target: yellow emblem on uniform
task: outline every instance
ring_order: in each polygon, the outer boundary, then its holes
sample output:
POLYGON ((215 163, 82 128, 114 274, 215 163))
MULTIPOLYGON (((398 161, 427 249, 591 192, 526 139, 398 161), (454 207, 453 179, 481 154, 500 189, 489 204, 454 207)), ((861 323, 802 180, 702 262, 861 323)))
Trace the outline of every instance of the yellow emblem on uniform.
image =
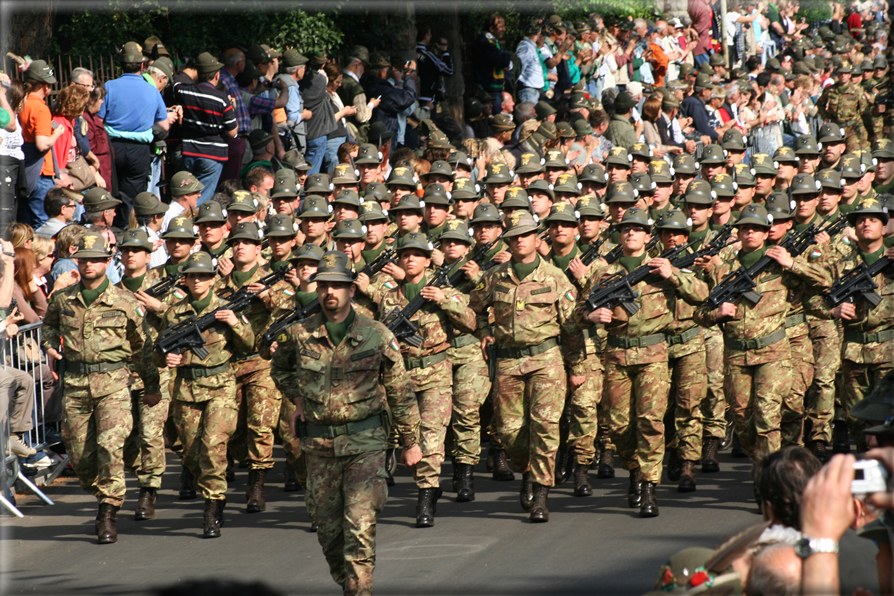
POLYGON ((517 300, 516 303, 516 310, 520 312, 524 310, 526 304, 524 300, 517 300))
POLYGON ((338 258, 337 255, 329 254, 331 255, 325 255, 322 260, 323 260, 327 268, 334 268, 338 258))
POLYGON ((501 170, 504 164, 499 163, 495 163, 491 165, 492 172, 496 174, 500 173, 501 170))
POLYGON ((404 175, 408 170, 407 168, 403 167, 397 167, 399 168, 394 168, 393 172, 396 177, 400 177, 404 175))
POLYGON ((349 166, 349 164, 338 164, 335 169, 337 175, 342 175, 346 173, 349 166))
POLYGON ((374 207, 377 203, 374 201, 368 201, 363 204, 363 208, 365 212, 369 212, 373 211, 374 207))
POLYGON ((874 198, 869 198, 864 200, 860 203, 859 208, 862 209, 870 208, 874 205, 879 204, 879 201, 874 198))
POLYGON ((563 202, 559 202, 554 205, 554 210, 558 213, 564 213, 566 205, 568 205, 569 204, 563 202))
POLYGON ((458 189, 464 189, 468 179, 464 178, 459 178, 454 182, 454 186, 455 190, 458 189))
POLYGON ((288 338, 287 334, 284 332, 277 336, 276 340, 278 343, 282 343, 287 342, 288 338))
POLYGON ((558 181, 559 185, 563 185, 567 183, 571 176, 570 174, 563 174, 559 176, 558 177, 558 181))
POLYGON ((183 217, 178 217, 173 220, 174 225, 179 227, 180 226, 184 225, 185 222, 187 218, 183 217))
POLYGON ((879 149, 885 149, 889 143, 889 139, 885 138, 882 138, 877 141, 879 149))
POLYGON ((611 154, 615 156, 620 155, 625 152, 625 148, 621 147, 617 146, 619 147, 613 147, 611 151, 611 154))
POLYGON ((645 144, 643 143, 635 143, 632 147, 633 150, 638 151, 644 150, 645 144))
POLYGON ((749 164, 740 163, 739 164, 735 164, 736 173, 739 174, 749 169, 749 164))
POLYGON ((522 211, 514 211, 509 215, 510 222, 512 226, 518 225, 518 223, 521 217, 522 213, 522 211))
POLYGON ((475 288, 475 291, 479 291, 483 290, 485 286, 484 282, 480 282, 475 288))
POLYGON ((461 220, 451 220, 447 222, 448 229, 451 231, 455 231, 457 229, 461 222, 461 220))
POLYGON ((828 169, 821 172, 821 177, 824 179, 830 179, 833 172, 833 171, 828 169))
POLYGON ((727 178, 729 178, 729 175, 725 173, 721 172, 720 172, 713 177, 712 181, 714 181, 721 182, 727 178))
POLYGON ((518 187, 513 187, 508 190, 509 197, 513 198, 517 198, 518 194, 521 189, 518 187))
MULTIPOLYGON (((578 199, 578 207, 584 207, 589 206, 590 202, 590 198, 589 196, 585 196, 578 199)), ((560 203, 558 204, 562 204, 564 203, 560 203)))
POLYGON ((526 154, 528 153, 521 155, 521 164, 523 165, 527 165, 530 161, 533 154, 526 154))
POLYGON ((856 159, 853 157, 843 157, 842 160, 842 165, 845 167, 850 167, 853 162, 856 159))
POLYGON ((658 173, 662 172, 665 164, 665 162, 660 160, 656 160, 658 161, 651 162, 651 166, 654 172, 658 173))
POLYGON ((551 161, 552 160, 558 159, 561 153, 561 151, 557 150, 550 150, 548 153, 548 157, 551 161))
POLYGON ((754 159, 756 164, 763 164, 768 156, 764 154, 757 154, 753 156, 754 159))
POLYGON ((93 235, 85 235, 83 239, 84 249, 92 249, 98 237, 93 235))

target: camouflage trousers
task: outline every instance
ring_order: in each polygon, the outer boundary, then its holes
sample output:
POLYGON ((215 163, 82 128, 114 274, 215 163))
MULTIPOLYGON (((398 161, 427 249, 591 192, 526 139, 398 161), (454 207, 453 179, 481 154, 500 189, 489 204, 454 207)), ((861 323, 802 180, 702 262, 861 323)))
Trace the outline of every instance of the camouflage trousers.
POLYGON ((376 518, 384 507, 387 496, 385 450, 342 457, 322 457, 309 452, 305 452, 308 474, 306 503, 310 517, 319 525, 317 536, 333 578, 343 589, 345 595, 372 595, 375 555, 376 518))
POLYGON ((723 440, 726 433, 726 415, 728 404, 724 388, 724 348, 722 331, 715 327, 704 329, 706 354, 705 363, 707 370, 707 394, 702 406, 703 422, 703 438, 709 437, 723 440))
MULTIPOLYGON (((235 392, 235 383, 231 377, 224 387, 213 390, 213 397, 205 401, 195 402, 180 401, 174 396, 171 413, 174 419, 180 439, 183 445, 183 463, 192 473, 205 499, 224 500, 227 487, 226 475, 227 459, 227 445, 237 426, 237 405, 233 396, 235 392)), ((181 384, 193 382, 180 379, 181 384)))
POLYGON ((555 481, 555 462, 560 440, 559 424, 567 394, 567 378, 560 351, 554 348, 540 355, 516 359, 498 359, 495 383, 494 423, 500 438, 500 443, 510 457, 510 464, 514 471, 522 473, 530 470, 532 481, 545 486, 553 486, 555 481))
POLYGON ((447 429, 450 423, 452 408, 452 368, 449 360, 444 360, 425 369, 417 369, 410 371, 411 380, 417 399, 420 417, 420 448, 422 452, 422 460, 415 466, 414 475, 418 488, 438 488, 441 469, 445 456, 445 441, 447 429))
POLYGON ((784 358, 770 363, 748 366, 727 362, 725 391, 732 409, 737 433, 744 450, 753 461, 757 461, 781 448, 781 432, 782 404, 791 387, 793 370, 790 358, 784 358))
POLYGON ((125 491, 125 472, 124 445, 133 428, 132 408, 130 392, 126 387, 97 399, 85 392, 66 391, 64 396, 62 430, 63 440, 82 488, 97 498, 98 502, 120 507, 124 501, 125 491))
MULTIPOLYGON (((703 417, 702 406, 708 391, 708 381, 706 371, 706 353, 703 348, 677 358, 673 358, 668 362, 671 373, 671 387, 670 396, 674 404, 674 423, 675 439, 671 446, 677 449, 681 459, 688 461, 697 461, 701 459, 703 435, 703 417)), ((701 341, 699 337, 690 341, 701 341)))
POLYGON ((291 466, 295 472, 296 480, 303 486, 307 486, 307 472, 306 461, 300 445, 300 441, 294 434, 291 429, 290 422, 291 417, 297 408, 290 399, 283 399, 280 414, 279 425, 278 430, 286 456, 287 464, 291 466))
POLYGON ((165 387, 162 392, 162 399, 154 406, 149 406, 143 403, 144 390, 131 392, 133 405, 132 412, 134 427, 125 444, 124 457, 128 469, 137 476, 141 488, 160 488, 162 476, 166 468, 165 447, 165 427, 171 403, 171 398, 165 387))
POLYGON ((811 320, 811 337, 813 344, 814 362, 814 378, 805 400, 805 422, 809 421, 811 429, 806 439, 810 441, 822 440, 828 443, 832 441, 831 424, 835 407, 836 391, 835 378, 841 366, 841 347, 839 330, 835 320, 811 320))
POLYGON ((236 431, 231 440, 231 453, 235 459, 247 462, 250 469, 271 469, 274 464, 273 458, 274 430, 279 425, 282 396, 270 376, 270 366, 236 377, 236 400, 239 413, 236 431))
POLYGON ((783 398, 781 418, 781 446, 794 445, 803 446, 803 439, 805 408, 805 396, 812 383, 814 374, 814 363, 813 346, 808 334, 804 333, 789 338, 791 350, 792 378, 790 390, 783 398))
POLYGON ((855 441, 858 452, 864 452, 867 448, 864 432, 866 426, 865 421, 851 417, 850 412, 854 405, 865 397, 874 386, 878 384, 885 375, 894 367, 894 363, 890 362, 883 364, 860 364, 844 358, 842 373, 842 392, 841 403, 842 409, 840 414, 836 414, 836 419, 842 419, 846 420, 852 437, 855 441))
POLYGON ((568 434, 568 446, 573 449, 577 463, 586 466, 592 462, 596 453, 595 445, 598 423, 598 407, 602 397, 603 389, 603 367, 599 355, 589 355, 586 361, 587 367, 584 383, 576 388, 569 386, 567 407, 570 409, 571 421, 568 434))
POLYGON ((480 461, 481 445, 481 421, 480 410, 491 389, 487 363, 483 359, 467 363, 453 366, 453 407, 451 427, 454 438, 453 455, 457 463, 475 465, 480 461))
POLYGON ((622 366, 611 362, 607 363, 605 374, 605 397, 610 404, 609 423, 612 439, 621 457, 630 471, 640 467, 643 480, 660 484, 665 450, 665 434, 664 417, 667 409, 671 382, 667 361, 646 364, 622 366))
POLYGON ((859 122, 851 126, 844 127, 847 153, 854 153, 855 151, 859 151, 869 146, 869 140, 867 130, 862 122, 859 122))

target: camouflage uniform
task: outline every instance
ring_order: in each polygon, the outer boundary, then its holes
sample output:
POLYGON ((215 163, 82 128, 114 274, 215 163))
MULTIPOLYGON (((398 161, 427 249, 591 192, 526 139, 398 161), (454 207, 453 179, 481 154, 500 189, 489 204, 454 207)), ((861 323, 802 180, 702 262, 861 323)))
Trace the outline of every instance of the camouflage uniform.
POLYGON ((817 103, 820 115, 823 119, 832 121, 844 129, 848 153, 852 152, 868 145, 868 135, 863 120, 863 116, 867 111, 869 106, 859 85, 849 82, 845 84, 836 83, 825 90, 817 103))
MULTIPOLYGON (((456 328, 461 332, 470 333, 475 327, 475 315, 468 307, 468 297, 451 287, 441 287, 446 299, 439 303, 428 301, 409 319, 418 325, 423 342, 418 348, 402 342, 400 350, 417 399, 421 420, 421 439, 422 459, 415 468, 414 474, 418 488, 439 488, 439 477, 445 453, 444 442, 452 411, 453 376, 451 362, 448 358, 450 328, 456 328)), ((383 295, 379 308, 379 319, 384 320, 388 314, 395 309, 401 310, 409 303, 402 284, 383 295)))
POLYGON ((99 503, 119 508, 125 496, 124 459, 124 445, 133 427, 131 398, 128 386, 131 374, 125 362, 132 361, 149 394, 160 393, 158 370, 151 365, 152 343, 143 309, 130 294, 110 285, 87 307, 81 295, 82 283, 55 292, 50 301, 43 327, 43 349, 53 348, 65 357, 63 438, 82 488, 96 497, 99 503))
POLYGON ((317 536, 335 581, 344 588, 344 594, 372 594, 375 547, 376 517, 383 508, 387 495, 385 464, 386 430, 381 420, 389 408, 405 448, 418 444, 419 412, 395 337, 381 324, 356 315, 341 345, 333 346, 326 329, 324 316, 318 314, 298 323, 286 331, 287 339, 281 343, 273 357, 272 378, 288 401, 303 400, 308 438, 303 439, 308 469, 307 504, 311 518, 319 525, 317 536), (346 427, 348 423, 369 425, 353 432, 346 427))
MULTIPOLYGON (((183 446, 184 465, 190 469, 205 499, 225 501, 227 485, 225 474, 227 465, 227 443, 236 428, 237 408, 235 378, 230 362, 236 353, 244 354, 254 348, 255 337, 247 318, 237 314, 238 324, 232 327, 223 323, 215 325, 203 333, 209 355, 202 360, 191 351, 183 351, 181 364, 176 368, 171 413, 183 446)), ((163 317, 164 327, 171 327, 191 316, 202 316, 226 304, 212 291, 210 302, 202 313, 195 312, 188 295, 167 309, 163 317)), ((165 366, 164 358, 156 353, 156 365, 165 366)))

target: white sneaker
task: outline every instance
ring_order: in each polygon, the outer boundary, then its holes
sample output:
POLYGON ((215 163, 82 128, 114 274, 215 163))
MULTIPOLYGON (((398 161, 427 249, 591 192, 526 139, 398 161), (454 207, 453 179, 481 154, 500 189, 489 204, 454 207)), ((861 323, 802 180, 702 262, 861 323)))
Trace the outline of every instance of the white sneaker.
POLYGON ((25 465, 36 469, 45 469, 51 467, 54 463, 53 458, 49 457, 44 452, 43 457, 25 465))
POLYGON ((21 439, 14 435, 12 435, 9 440, 9 449, 11 453, 20 457, 29 457, 35 455, 37 451, 24 443, 21 439))

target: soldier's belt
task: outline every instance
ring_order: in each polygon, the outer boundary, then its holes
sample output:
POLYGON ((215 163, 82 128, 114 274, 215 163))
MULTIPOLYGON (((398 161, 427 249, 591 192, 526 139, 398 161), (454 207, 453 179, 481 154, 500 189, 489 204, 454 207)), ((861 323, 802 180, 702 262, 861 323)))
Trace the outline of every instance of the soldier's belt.
POLYGON ((447 351, 420 358, 411 358, 405 357, 404 360, 406 370, 411 370, 419 368, 425 368, 444 361, 447 357, 447 351))
POLYGON ((602 325, 595 325, 583 330, 583 334, 585 338, 589 338, 598 341, 600 340, 598 332, 602 325))
POLYGON ((763 348, 778 342, 786 337, 784 326, 775 332, 760 338, 745 340, 740 340, 724 336, 724 345, 731 349, 742 351, 755 350, 763 348))
POLYGON ((260 357, 259 353, 255 353, 244 357, 236 358, 233 359, 232 362, 239 362, 251 360, 260 357))
POLYGON ((177 376, 183 379, 191 380, 206 377, 214 376, 230 370, 230 362, 214 367, 177 367, 177 376))
POLYGON ((791 328, 806 322, 806 318, 804 313, 787 316, 785 320, 784 328, 787 329, 791 328))
POLYGON ((667 342, 670 347, 671 346, 683 344, 688 342, 701 334, 701 328, 697 325, 677 335, 667 335, 667 342))
POLYGON ((662 333, 655 334, 634 338, 621 337, 609 335, 607 339, 608 346, 615 348, 627 349, 632 348, 642 348, 666 342, 666 336, 662 333))
POLYGON ((546 352, 551 349, 560 345, 558 338, 554 337, 546 340, 537 345, 525 348, 506 348, 496 347, 496 357, 502 359, 516 359, 526 357, 535 356, 546 352))
POLYGON ((384 418, 388 413, 383 412, 357 422, 348 422, 343 424, 326 426, 306 424, 299 421, 298 428, 300 438, 333 438, 344 435, 353 435, 368 430, 382 427, 385 425, 384 418))
POLYGON ((845 330, 844 335, 844 341, 856 343, 864 345, 870 343, 882 343, 894 340, 894 330, 886 330, 874 333, 865 333, 852 330, 845 330))
POLYGON ((65 370, 67 373, 84 375, 94 373, 102 373, 111 372, 127 366, 127 362, 123 361, 108 363, 100 363, 92 364, 72 362, 66 361, 65 366, 65 370))
POLYGON ((450 348, 461 348, 472 344, 479 343, 479 340, 472 335, 466 334, 455 337, 450 341, 450 348))
POLYGON ((855 119, 847 121, 839 122, 839 126, 843 128, 844 128, 856 125, 859 121, 858 119, 855 119))

